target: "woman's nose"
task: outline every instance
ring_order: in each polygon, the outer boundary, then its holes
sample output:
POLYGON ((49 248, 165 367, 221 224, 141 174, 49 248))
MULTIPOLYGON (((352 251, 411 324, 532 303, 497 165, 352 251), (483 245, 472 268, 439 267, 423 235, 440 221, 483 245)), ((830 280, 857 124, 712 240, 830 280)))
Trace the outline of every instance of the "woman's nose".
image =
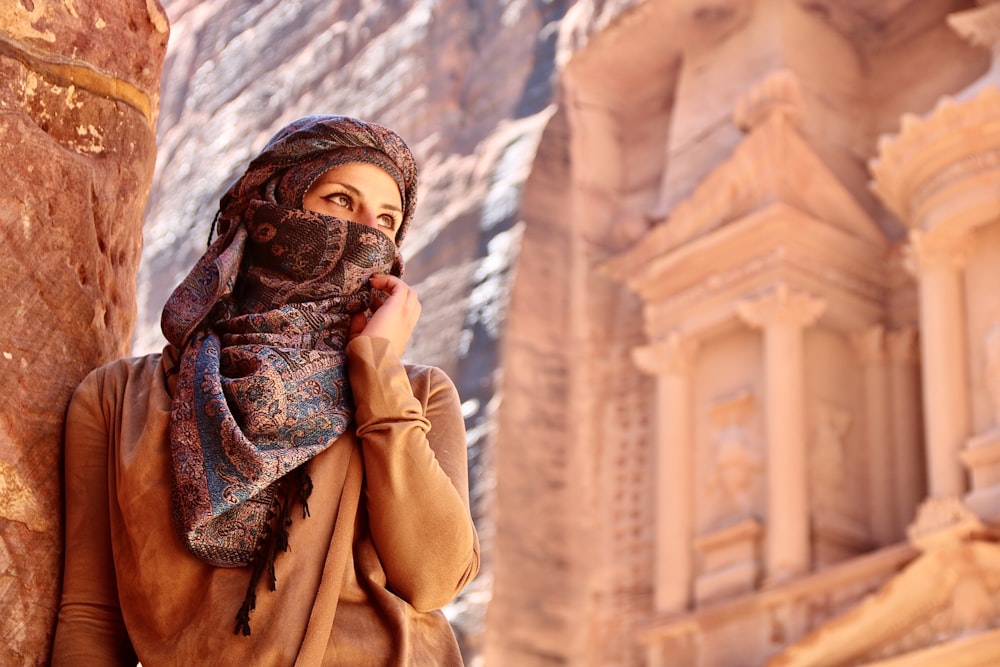
POLYGON ((376 228, 378 227, 378 219, 374 212, 367 208, 361 208, 356 213, 355 222, 371 227, 376 228))

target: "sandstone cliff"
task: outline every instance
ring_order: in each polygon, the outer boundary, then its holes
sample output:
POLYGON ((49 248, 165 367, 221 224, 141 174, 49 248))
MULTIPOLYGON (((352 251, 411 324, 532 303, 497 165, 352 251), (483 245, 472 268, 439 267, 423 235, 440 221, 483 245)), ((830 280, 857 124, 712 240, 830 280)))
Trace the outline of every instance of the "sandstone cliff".
POLYGON ((155 351, 162 343, 158 328, 160 309, 170 291, 204 249, 218 197, 277 127, 298 116, 317 112, 340 113, 375 120, 398 130, 413 148, 422 169, 417 217, 403 249, 407 279, 418 288, 425 310, 407 357, 444 368, 455 380, 466 406, 474 511, 484 546, 484 572, 455 609, 457 626, 470 653, 476 653, 490 581, 492 468, 491 447, 498 401, 499 344, 505 320, 509 286, 521 236, 519 210, 522 186, 553 108, 558 51, 584 44, 588 34, 611 19, 626 3, 516 2, 419 1, 359 2, 225 0, 221 1, 169 0, 165 4, 173 32, 164 67, 158 162, 144 232, 145 244, 138 282, 139 311, 134 352, 155 351))
POLYGON ((16 0, 4 4, 0 17, 0 223, 4 249, 0 258, 0 413, 0 579, 4 612, 0 621, 0 665, 46 665, 59 588, 62 538, 61 447, 64 412, 72 391, 89 370, 126 353, 135 316, 134 281, 139 260, 142 215, 155 159, 154 129, 158 106, 160 68, 168 36, 167 18, 154 0, 62 3, 43 0, 16 0))

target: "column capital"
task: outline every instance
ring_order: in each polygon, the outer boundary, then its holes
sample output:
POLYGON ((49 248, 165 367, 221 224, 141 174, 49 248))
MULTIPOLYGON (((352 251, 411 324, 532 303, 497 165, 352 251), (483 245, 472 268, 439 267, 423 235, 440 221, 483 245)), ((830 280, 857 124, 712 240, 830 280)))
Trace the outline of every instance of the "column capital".
POLYGON ((925 271, 940 268, 959 270, 963 268, 967 258, 969 247, 968 235, 961 234, 930 233, 914 229, 909 232, 908 241, 904 249, 904 265, 911 274, 917 278, 925 271))
POLYGON ((889 361, 893 364, 903 365, 916 364, 919 359, 919 351, 917 333, 915 327, 907 327, 886 332, 886 348, 889 361))
POLYGON ((852 334, 851 340, 860 361, 867 366, 884 363, 887 357, 886 340, 886 332, 883 325, 879 324, 852 334))
POLYGON ((758 298, 742 300, 736 303, 737 312, 741 318, 751 326, 761 328, 782 324, 803 327, 813 324, 825 310, 826 301, 803 291, 794 291, 785 283, 779 283, 773 291, 758 298))
POLYGON ((886 206, 908 227, 928 231, 936 229, 969 230, 994 222, 997 214, 995 185, 1000 166, 1000 91, 993 86, 985 86, 971 99, 961 100, 945 97, 923 118, 907 113, 901 118, 900 131, 896 136, 883 136, 878 143, 878 156, 868 164, 873 178, 872 188, 886 206))
POLYGON ((651 343, 634 347, 631 352, 633 362, 642 371, 651 375, 676 374, 687 374, 691 371, 698 346, 698 341, 691 337, 672 332, 665 337, 651 343))

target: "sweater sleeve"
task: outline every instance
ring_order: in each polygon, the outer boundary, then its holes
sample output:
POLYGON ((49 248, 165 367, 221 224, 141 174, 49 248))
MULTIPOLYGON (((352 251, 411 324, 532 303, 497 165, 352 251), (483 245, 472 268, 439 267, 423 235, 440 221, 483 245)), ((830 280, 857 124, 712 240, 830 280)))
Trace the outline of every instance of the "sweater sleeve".
POLYGON ((101 665, 136 665, 137 660, 125 628, 119 604, 112 551, 109 505, 108 467, 109 431, 102 391, 103 369, 89 374, 75 392, 67 414, 65 437, 65 557, 62 596, 54 639, 52 665, 57 667, 101 665))
POLYGON ((479 546, 469 509, 466 441, 458 394, 451 380, 439 369, 427 369, 432 375, 419 400, 415 395, 404 366, 384 339, 359 336, 348 345, 348 370, 356 407, 356 424, 365 464, 366 499, 371 535, 390 589, 421 612, 443 607, 475 576, 479 567, 479 546))

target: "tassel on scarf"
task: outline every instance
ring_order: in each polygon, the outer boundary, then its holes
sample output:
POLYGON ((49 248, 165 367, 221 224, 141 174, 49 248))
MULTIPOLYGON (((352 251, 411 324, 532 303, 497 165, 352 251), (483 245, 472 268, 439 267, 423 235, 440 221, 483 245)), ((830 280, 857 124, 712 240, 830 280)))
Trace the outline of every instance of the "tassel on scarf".
POLYGON ((308 503, 308 499, 312 492, 313 488, 312 478, 308 475, 307 466, 302 466, 298 468, 299 476, 299 502, 301 503, 303 511, 303 518, 309 517, 310 513, 308 503))
POLYGON ((290 513, 292 502, 292 495, 288 487, 293 484, 297 487, 297 500, 301 503, 303 510, 303 518, 310 516, 307 500, 312 491, 312 482, 307 470, 307 465, 303 465, 284 478, 271 509, 268 514, 269 521, 265 527, 266 534, 254 557, 250 580, 244 600, 236 616, 235 634, 250 636, 251 632, 249 618, 256 605, 256 589, 265 567, 268 573, 268 590, 273 591, 277 590, 277 580, 275 566, 275 561, 278 553, 290 551, 289 529, 292 524, 290 513))

